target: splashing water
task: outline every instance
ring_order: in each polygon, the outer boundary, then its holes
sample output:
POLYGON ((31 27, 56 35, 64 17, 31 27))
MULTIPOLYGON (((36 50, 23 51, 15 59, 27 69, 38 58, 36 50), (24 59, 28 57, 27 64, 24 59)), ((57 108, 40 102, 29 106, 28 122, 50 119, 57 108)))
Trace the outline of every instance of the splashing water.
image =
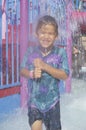
MULTIPOLYGON (((73 79, 72 82, 72 92, 69 94, 65 93, 61 95, 61 116, 62 126, 63 130, 85 130, 86 128, 85 122, 86 120, 86 93, 85 95, 86 90, 85 83, 86 85, 85 81, 81 80, 77 80, 73 79)), ((0 123, 0 129, 3 130, 30 130, 30 125, 29 127, 28 120, 27 111, 28 110, 24 111, 20 108, 19 108, 16 110, 11 114, 7 115, 5 115, 3 120, 0 123)), ((43 124, 43 130, 45 130, 45 126, 43 124)))
MULTIPOLYGON (((85 106, 86 96, 85 92, 86 90, 86 85, 85 81, 81 80, 74 79, 76 80, 72 80, 72 92, 69 94, 64 93, 66 94, 61 95, 61 114, 62 126, 64 130, 85 130, 86 128, 85 122, 86 120, 86 104, 85 106)), ((59 0, 61 1, 53 0, 50 3, 50 0, 40 0, 39 2, 39 6, 40 5, 45 2, 46 3, 46 7, 48 14, 51 14, 55 16, 56 17, 60 27, 59 28, 60 37, 63 37, 63 39, 60 38, 59 42, 62 44, 66 44, 66 37, 68 34, 68 32, 66 30, 66 21, 67 15, 72 16, 71 18, 69 28, 70 26, 71 33, 73 33, 77 30, 78 26, 79 23, 83 23, 83 21, 86 22, 86 18, 81 16, 80 16, 78 20, 76 17, 74 17, 71 15, 74 10, 73 4, 72 6, 70 2, 69 4, 70 4, 67 11, 66 8, 66 7, 68 3, 63 2, 65 1, 59 0), (69 11, 69 15, 68 13, 69 11)), ((15 109, 14 113, 7 115, 4 116, 2 121, 0 121, 0 129, 3 130, 30 130, 30 127, 28 123, 27 111, 23 112, 24 111, 20 108, 16 110, 15 109)), ((43 12, 45 7, 45 5, 41 8, 40 12, 43 12)), ((45 127, 43 127, 44 129, 45 130, 45 127)))

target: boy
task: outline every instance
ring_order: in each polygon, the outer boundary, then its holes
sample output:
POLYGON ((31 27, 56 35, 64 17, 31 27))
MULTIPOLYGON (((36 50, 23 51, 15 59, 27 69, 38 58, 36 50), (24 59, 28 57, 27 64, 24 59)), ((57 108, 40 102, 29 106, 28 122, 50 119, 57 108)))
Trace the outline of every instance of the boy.
POLYGON ((59 48, 54 45, 54 43, 56 39, 58 36, 58 26, 56 20, 51 16, 46 15, 46 16, 41 17, 38 22, 36 29, 36 33, 38 40, 38 45, 33 47, 29 47, 22 62, 21 67, 21 74, 27 78, 28 78, 29 100, 28 103, 28 111, 29 121, 31 128, 31 130, 42 130, 42 123, 44 123, 46 127, 47 130, 61 130, 60 113, 60 102, 59 89, 59 85, 60 79, 65 80, 66 80, 69 74, 69 70, 66 52, 65 51, 63 48, 59 48))

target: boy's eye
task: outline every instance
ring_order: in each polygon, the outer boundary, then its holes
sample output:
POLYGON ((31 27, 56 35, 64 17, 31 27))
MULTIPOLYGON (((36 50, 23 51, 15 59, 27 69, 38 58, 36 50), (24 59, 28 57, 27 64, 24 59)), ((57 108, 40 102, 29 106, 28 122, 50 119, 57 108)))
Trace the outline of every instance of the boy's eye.
POLYGON ((40 31, 39 34, 43 35, 47 34, 53 36, 51 35, 55 35, 55 33, 50 32, 40 31))
POLYGON ((49 33, 49 35, 55 35, 55 33, 49 33))
POLYGON ((43 31, 41 31, 40 34, 42 34, 42 35, 46 33, 43 31))

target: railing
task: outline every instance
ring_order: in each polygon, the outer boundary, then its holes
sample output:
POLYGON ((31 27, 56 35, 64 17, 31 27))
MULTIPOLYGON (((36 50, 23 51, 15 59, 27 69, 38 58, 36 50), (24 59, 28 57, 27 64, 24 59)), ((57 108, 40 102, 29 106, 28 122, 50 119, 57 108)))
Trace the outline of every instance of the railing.
POLYGON ((73 5, 74 3, 75 10, 84 11, 86 12, 86 0, 72 0, 73 5))
POLYGON ((10 1, 4 0, 0 0, 0 12, 1 10, 0 15, 0 89, 8 88, 16 86, 19 86, 20 84, 19 67, 20 56, 19 55, 19 37, 20 25, 19 27, 20 21, 18 20, 20 20, 19 16, 20 14, 19 9, 20 11, 19 0, 8 0, 10 1), (4 23, 6 27, 7 28, 3 28, 2 24, 3 22, 3 17, 4 17, 6 22, 4 23), (5 32, 5 38, 3 38, 2 34, 4 33, 5 32), (4 32, 3 31, 4 29, 4 32))

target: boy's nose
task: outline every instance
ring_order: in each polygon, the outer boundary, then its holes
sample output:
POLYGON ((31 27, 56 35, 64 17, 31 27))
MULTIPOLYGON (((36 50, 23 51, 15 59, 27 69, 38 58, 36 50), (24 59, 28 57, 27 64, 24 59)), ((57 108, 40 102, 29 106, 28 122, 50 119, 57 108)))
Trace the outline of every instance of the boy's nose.
POLYGON ((45 33, 45 38, 48 38, 49 37, 48 33, 45 33))

